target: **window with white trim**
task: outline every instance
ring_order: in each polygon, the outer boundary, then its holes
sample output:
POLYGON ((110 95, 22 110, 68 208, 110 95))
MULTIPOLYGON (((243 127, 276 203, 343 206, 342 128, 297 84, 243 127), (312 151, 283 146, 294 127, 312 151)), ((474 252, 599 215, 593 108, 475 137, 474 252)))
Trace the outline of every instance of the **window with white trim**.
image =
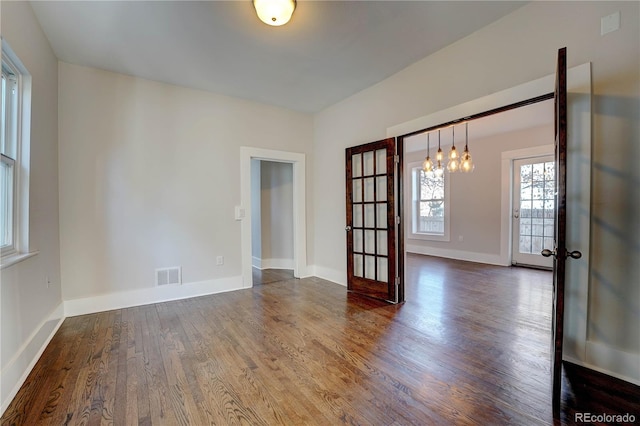
POLYGON ((1 113, 0 128, 0 152, 1 156, 0 169, 0 245, 2 258, 19 253, 21 249, 27 249, 20 245, 21 237, 28 232, 20 226, 28 226, 28 221, 20 219, 20 206, 25 193, 19 185, 28 181, 23 173, 27 173, 28 167, 22 167, 22 159, 23 146, 22 133, 23 126, 29 125, 22 120, 30 114, 23 114, 22 108, 29 103, 23 97, 23 79, 27 74, 22 65, 3 40, 2 55, 1 113))
POLYGON ((449 189, 448 180, 444 173, 439 176, 423 172, 420 162, 410 165, 411 193, 411 219, 410 238, 443 241, 449 241, 449 189))

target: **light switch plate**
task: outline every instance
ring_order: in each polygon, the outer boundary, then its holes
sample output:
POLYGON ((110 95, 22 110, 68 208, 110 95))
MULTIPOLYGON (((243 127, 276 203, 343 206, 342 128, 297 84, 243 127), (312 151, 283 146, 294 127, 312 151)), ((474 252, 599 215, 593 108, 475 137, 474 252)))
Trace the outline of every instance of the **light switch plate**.
POLYGON ((239 221, 245 218, 245 209, 241 206, 235 206, 235 220, 239 221))

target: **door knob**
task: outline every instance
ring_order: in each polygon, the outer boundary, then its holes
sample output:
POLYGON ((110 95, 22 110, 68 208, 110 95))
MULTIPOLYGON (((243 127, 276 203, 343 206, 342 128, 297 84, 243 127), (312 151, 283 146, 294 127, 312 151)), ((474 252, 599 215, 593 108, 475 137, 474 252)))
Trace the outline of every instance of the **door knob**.
MULTIPOLYGON (((582 257, 582 253, 579 251, 571 251, 565 250, 565 255, 566 257, 570 257, 574 259, 579 259, 582 257)), ((545 257, 549 257, 552 256, 556 258, 557 258, 557 249, 552 250, 554 251, 547 249, 545 249, 541 251, 541 255, 545 257)))
POLYGON ((556 257, 556 251, 555 249, 552 251, 548 249, 545 249, 541 251, 541 255, 544 257, 552 257, 550 256, 556 257))
POLYGON ((567 251, 567 256, 572 258, 575 259, 579 259, 582 257, 582 253, 581 252, 576 250, 577 251, 570 251, 572 252, 567 251))
POLYGON ((352 229, 352 227, 350 226, 346 226, 345 229, 347 232, 351 231, 352 229))

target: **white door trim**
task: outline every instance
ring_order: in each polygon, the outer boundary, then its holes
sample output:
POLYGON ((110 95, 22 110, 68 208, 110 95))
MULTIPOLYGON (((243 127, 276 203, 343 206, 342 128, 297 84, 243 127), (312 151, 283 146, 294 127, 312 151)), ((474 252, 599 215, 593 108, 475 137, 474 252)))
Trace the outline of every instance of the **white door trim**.
POLYGON ((252 273, 252 240, 251 217, 251 159, 289 163, 293 165, 293 213, 294 221, 293 225, 294 245, 294 276, 298 278, 307 277, 306 232, 306 186, 305 179, 306 173, 305 158, 304 154, 242 146, 240 150, 241 198, 240 209, 244 212, 244 216, 241 220, 241 259, 243 283, 243 288, 249 288, 253 286, 252 273))

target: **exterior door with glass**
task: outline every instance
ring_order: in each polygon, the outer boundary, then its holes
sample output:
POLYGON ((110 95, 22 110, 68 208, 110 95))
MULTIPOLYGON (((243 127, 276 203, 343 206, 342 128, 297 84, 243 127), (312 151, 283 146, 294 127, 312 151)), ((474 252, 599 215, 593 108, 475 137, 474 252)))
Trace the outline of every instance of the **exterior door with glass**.
POLYGON ((551 269, 553 265, 553 259, 541 256, 541 251, 545 249, 553 250, 554 244, 555 206, 555 160, 554 155, 549 156, 521 159, 513 161, 513 185, 512 230, 512 264, 519 265, 542 267, 551 269))

